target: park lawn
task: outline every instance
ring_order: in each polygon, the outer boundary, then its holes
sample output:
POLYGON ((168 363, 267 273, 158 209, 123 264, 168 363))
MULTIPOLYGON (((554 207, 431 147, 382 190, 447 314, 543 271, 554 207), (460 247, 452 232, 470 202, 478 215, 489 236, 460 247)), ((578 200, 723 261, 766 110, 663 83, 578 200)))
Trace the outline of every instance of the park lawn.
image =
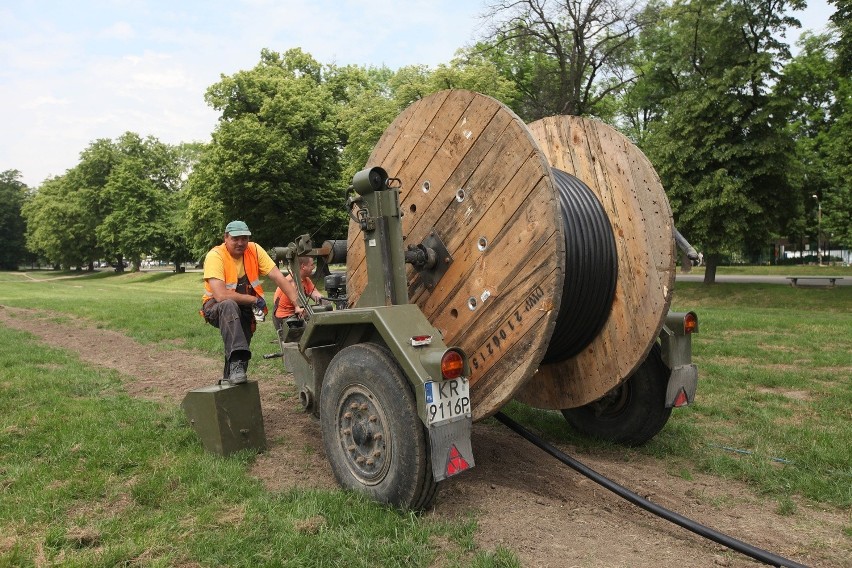
MULTIPOLYGON (((475 519, 446 522, 384 507, 348 491, 294 490, 274 494, 246 473, 255 456, 246 451, 224 459, 204 452, 178 407, 134 398, 125 394, 119 373, 83 363, 76 354, 41 344, 25 333, 0 327, 0 509, 0 567, 46 565, 103 566, 131 565, 336 566, 344 559, 347 566, 432 566, 439 554, 447 566, 514 567, 520 564, 508 550, 480 551, 474 546, 475 519)), ((57 326, 68 315, 124 332, 141 342, 180 347, 219 357, 220 340, 198 316, 200 274, 145 273, 141 274, 103 274, 25 284, 0 278, 0 305, 57 312, 57 326)), ((280 371, 280 362, 269 361, 261 376, 280 371)), ((271 338, 271 325, 260 328, 271 338)))
MULTIPOLYGON (((852 287, 798 288, 775 284, 717 284, 709 287, 701 283, 677 282, 672 309, 678 311, 694 310, 698 314, 700 331, 693 338, 693 357, 699 368, 699 383, 695 404, 675 410, 663 431, 637 451, 667 460, 671 471, 687 477, 693 471, 743 481, 776 501, 778 511, 788 515, 794 507, 790 497, 796 495, 841 508, 852 506, 852 379, 852 287)), ((565 428, 561 413, 529 408, 514 402, 507 407, 525 423, 532 424, 551 439, 576 445, 586 451, 608 451, 609 446, 582 438, 565 428)))
MULTIPOLYGON (((431 566, 439 552, 448 566, 517 566, 517 559, 505 550, 482 552, 474 546, 475 520, 448 524, 394 511, 343 492, 294 491, 273 495, 245 473, 253 458, 249 453, 221 460, 202 452, 178 409, 126 396, 117 373, 83 365, 74 354, 36 344, 27 335, 0 327, 0 470, 3 474, 0 529, 19 543, 7 551, 0 540, 0 566, 35 565, 37 560, 91 566, 139 563, 155 566, 195 563, 252 567, 286 557, 292 566, 333 565, 354 546, 373 565, 402 564, 431 566), (311 549, 311 557, 292 552, 311 549)), ((802 288, 774 285, 677 283, 673 309, 694 309, 700 317, 700 333, 694 337, 694 356, 700 370, 698 397, 692 407, 676 410, 665 429, 645 447, 633 451, 613 447, 573 435, 559 413, 536 410, 512 402, 506 411, 556 442, 569 443, 585 451, 628 456, 634 451, 665 460, 671 472, 686 477, 697 471, 746 482, 776 501, 778 513, 795 515, 794 495, 840 509, 852 506, 852 468, 848 448, 852 447, 852 287, 802 288)), ((0 305, 51 311, 87 320, 159 347, 187 349, 215 358, 220 357, 220 339, 197 316, 202 286, 200 273, 99 273, 37 282, 18 273, 0 273, 0 305)), ((280 373, 280 362, 266 361, 257 364, 261 377, 280 373)), ((273 341, 271 326, 261 326, 255 345, 273 341)))

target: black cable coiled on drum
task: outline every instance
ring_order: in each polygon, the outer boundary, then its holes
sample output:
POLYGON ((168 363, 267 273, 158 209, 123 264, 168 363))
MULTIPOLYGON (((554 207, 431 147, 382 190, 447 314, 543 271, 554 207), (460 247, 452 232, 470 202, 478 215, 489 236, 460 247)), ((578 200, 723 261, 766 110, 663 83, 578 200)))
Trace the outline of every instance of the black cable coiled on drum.
POLYGON ((555 363, 571 358, 583 350, 599 333, 609 316, 615 291, 618 268, 617 254, 613 232, 609 219, 603 207, 589 187, 574 176, 553 168, 553 173, 559 195, 566 249, 565 276, 560 307, 555 326, 543 363, 555 363))

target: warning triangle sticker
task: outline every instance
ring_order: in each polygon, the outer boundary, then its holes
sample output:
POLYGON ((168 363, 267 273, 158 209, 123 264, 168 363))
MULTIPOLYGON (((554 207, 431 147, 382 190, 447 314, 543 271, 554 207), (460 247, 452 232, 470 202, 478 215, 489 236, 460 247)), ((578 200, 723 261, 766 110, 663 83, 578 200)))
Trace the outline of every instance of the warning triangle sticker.
POLYGON ((447 475, 451 476, 471 468, 469 464, 462 456, 455 445, 453 445, 450 450, 446 470, 447 475))

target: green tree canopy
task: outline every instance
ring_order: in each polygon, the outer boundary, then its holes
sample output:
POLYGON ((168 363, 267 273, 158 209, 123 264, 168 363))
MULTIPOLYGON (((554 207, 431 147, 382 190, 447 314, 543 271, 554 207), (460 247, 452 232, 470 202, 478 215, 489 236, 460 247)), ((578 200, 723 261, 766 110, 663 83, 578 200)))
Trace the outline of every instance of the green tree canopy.
POLYGON ((297 48, 282 55, 263 49, 259 64, 249 71, 241 71, 209 87, 206 97, 208 103, 222 114, 211 142, 188 180, 189 206, 195 238, 193 243, 197 253, 220 240, 226 222, 233 219, 244 219, 252 229, 254 239, 267 246, 286 244, 300 234, 316 232, 331 220, 330 232, 340 237, 342 225, 338 212, 344 200, 344 189, 339 184, 341 143, 337 112, 331 89, 324 83, 322 67, 312 58, 297 48))
POLYGON ((646 52, 637 91, 647 98, 643 104, 659 109, 660 116, 650 124, 643 146, 662 178, 680 231, 702 248, 708 263, 704 282, 714 282, 716 265, 724 252, 759 249, 776 236, 785 219, 791 217, 799 198, 789 174, 794 155, 792 139, 785 126, 790 113, 789 102, 771 97, 771 86, 778 78, 779 67, 789 55, 788 47, 775 38, 788 26, 798 24, 783 13, 789 7, 802 7, 800 2, 749 0, 677 0, 670 8, 662 9, 660 19, 645 32, 642 44, 646 52))
POLYGON ((828 133, 837 118, 833 113, 836 106, 835 99, 840 79, 832 59, 831 35, 805 33, 800 40, 800 52, 785 66, 783 75, 774 89, 774 96, 786 100, 792 110, 789 119, 788 128, 795 141, 796 159, 788 168, 799 190, 793 216, 781 230, 797 247, 807 243, 816 244, 818 239, 818 199, 831 192, 831 179, 832 161, 828 149, 828 133))
POLYGON ((28 187, 20 181, 21 173, 16 170, 6 170, 0 174, 0 240, 5 244, 0 252, 0 269, 7 270, 17 270, 19 265, 26 258, 25 237, 25 221, 22 215, 22 208, 28 194, 28 187))
POLYGON ((166 192, 165 197, 166 201, 160 220, 164 227, 162 236, 157 242, 153 251, 159 259, 169 260, 178 268, 182 263, 198 259, 192 247, 190 236, 193 229, 190 220, 188 197, 187 192, 182 189, 185 181, 201 159, 206 146, 199 142, 181 143, 173 149, 177 167, 178 177, 181 181, 181 190, 166 192))
POLYGON ((163 242, 168 232, 167 219, 164 214, 167 202, 166 192, 147 176, 143 162, 137 158, 127 158, 114 168, 101 192, 101 200, 110 204, 110 211, 97 226, 96 233, 100 245, 104 250, 117 251, 125 258, 131 259, 136 262, 163 242))
POLYGON ((832 242, 848 247, 852 247, 852 162, 849 150, 852 145, 852 0, 829 0, 837 9, 830 19, 836 29, 836 40, 833 45, 835 57, 833 66, 838 78, 832 109, 833 120, 826 134, 826 154, 830 160, 828 171, 829 188, 825 191, 823 212, 825 216, 825 227, 832 242))
POLYGON ((852 148, 852 78, 848 75, 840 76, 837 88, 833 114, 836 117, 826 132, 825 141, 825 152, 827 159, 827 186, 822 196, 823 232, 822 239, 843 247, 852 247, 852 161, 850 157, 850 148, 852 148))
POLYGON ((67 175, 47 179, 25 204, 22 211, 27 223, 26 238, 27 248, 50 263, 68 268, 74 266, 80 268, 85 265, 92 265, 100 256, 92 221, 92 204, 87 192, 77 191, 67 175))
POLYGON ((181 229, 169 224, 168 206, 170 196, 180 191, 185 165, 176 149, 160 142, 152 137, 143 138, 131 131, 114 140, 98 139, 81 152, 79 163, 61 176, 45 182, 37 191, 25 210, 28 225, 27 234, 28 247, 50 261, 65 266, 91 265, 100 258, 110 258, 122 269, 124 257, 131 259, 137 269, 143 255, 163 246, 165 238, 181 229))

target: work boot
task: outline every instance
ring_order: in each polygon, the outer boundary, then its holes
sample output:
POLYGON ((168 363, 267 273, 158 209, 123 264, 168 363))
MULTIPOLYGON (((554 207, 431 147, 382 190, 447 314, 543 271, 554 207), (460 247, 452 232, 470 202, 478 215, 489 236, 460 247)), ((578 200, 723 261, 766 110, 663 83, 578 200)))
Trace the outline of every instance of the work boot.
POLYGON ((247 361, 237 360, 230 362, 228 382, 232 385, 242 384, 247 382, 247 361))

